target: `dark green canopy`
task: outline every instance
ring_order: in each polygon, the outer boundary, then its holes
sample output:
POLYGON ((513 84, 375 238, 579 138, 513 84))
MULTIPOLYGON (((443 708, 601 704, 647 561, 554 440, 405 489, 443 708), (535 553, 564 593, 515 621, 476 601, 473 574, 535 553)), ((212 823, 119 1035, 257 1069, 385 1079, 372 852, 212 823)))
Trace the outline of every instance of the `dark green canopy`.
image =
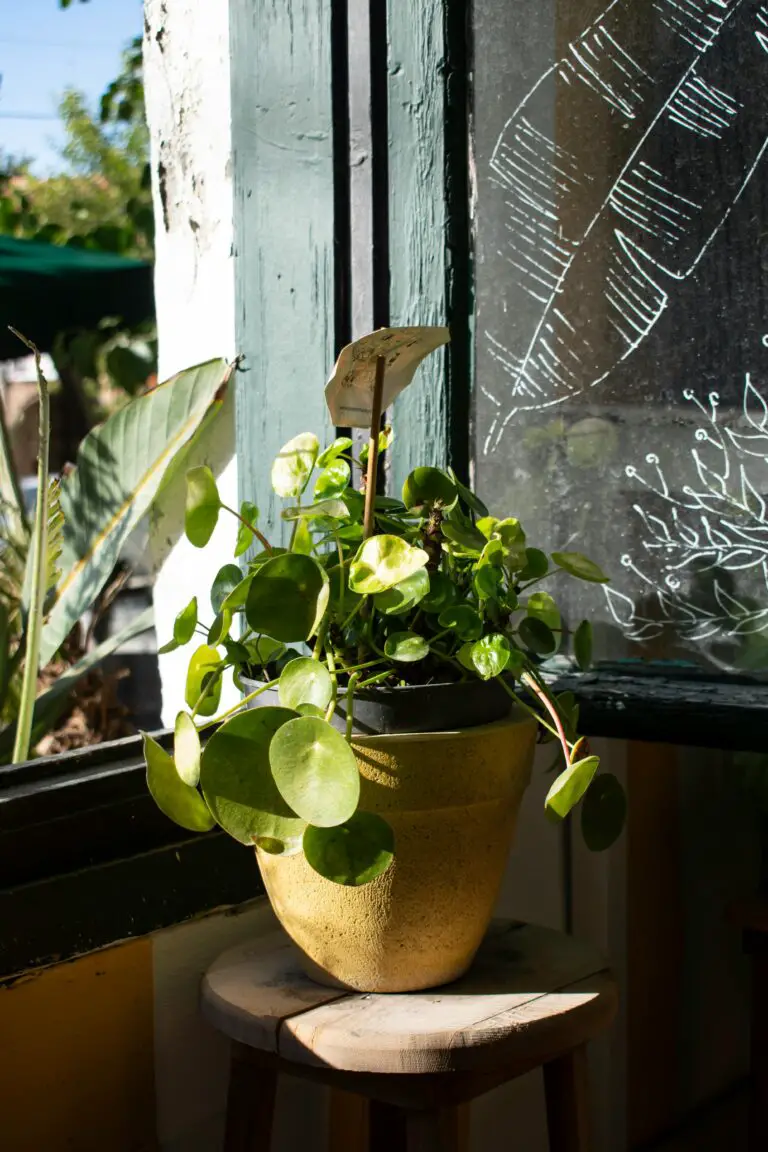
POLYGON ((94 329, 105 317, 118 317, 128 325, 134 325, 153 318, 154 308, 152 265, 148 263, 111 254, 64 246, 57 246, 0 236, 0 359, 16 358, 25 354, 22 344, 7 329, 11 324, 44 351, 50 351, 57 335, 65 329, 94 329))

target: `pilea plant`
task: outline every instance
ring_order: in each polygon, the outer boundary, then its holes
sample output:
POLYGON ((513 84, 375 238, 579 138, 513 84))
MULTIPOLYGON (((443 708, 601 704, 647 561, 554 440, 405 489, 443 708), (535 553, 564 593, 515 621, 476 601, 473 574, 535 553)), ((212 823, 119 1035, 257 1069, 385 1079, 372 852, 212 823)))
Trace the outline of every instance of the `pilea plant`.
MULTIPOLYGON (((144 738, 150 790, 161 809, 185 828, 204 831, 218 824, 238 841, 277 854, 303 853, 317 873, 341 884, 365 884, 387 869, 397 848, 390 827, 380 815, 359 809, 360 775, 352 749, 355 694, 380 686, 394 687, 494 678, 514 703, 536 716, 543 739, 557 743, 556 775, 545 802, 548 814, 561 821, 582 798, 582 830, 591 849, 608 848, 622 828, 625 794, 615 777, 598 773, 599 761, 577 734, 578 708, 571 694, 552 695, 541 664, 560 649, 566 631, 553 593, 560 578, 604 583, 607 578, 596 564, 576 551, 546 553, 529 545, 521 523, 513 517, 496 518, 452 470, 418 466, 406 479, 400 499, 364 493, 352 485, 352 464, 371 471, 366 452, 354 460, 352 439, 342 436, 322 450, 316 436, 307 432, 286 443, 271 467, 272 488, 286 503, 281 517, 291 525, 287 548, 271 543, 259 529, 257 506, 244 501, 238 512, 222 503, 212 472, 202 466, 187 473, 186 535, 194 546, 205 547, 223 510, 240 521, 234 560, 217 573, 210 591, 210 620, 194 599, 178 613, 166 651, 202 638, 189 660, 185 710, 177 716, 173 756, 148 735, 144 738), (229 674, 246 694, 241 704, 217 717, 222 681, 229 674), (253 706, 263 694, 277 691, 277 705, 253 706), (200 728, 218 724, 201 752, 200 728), (340 731, 337 708, 344 701, 345 729, 340 731)), ((583 669, 591 662, 592 629, 586 620, 571 635, 575 659, 583 669)), ((371 445, 374 453, 392 445, 387 429, 371 445)))

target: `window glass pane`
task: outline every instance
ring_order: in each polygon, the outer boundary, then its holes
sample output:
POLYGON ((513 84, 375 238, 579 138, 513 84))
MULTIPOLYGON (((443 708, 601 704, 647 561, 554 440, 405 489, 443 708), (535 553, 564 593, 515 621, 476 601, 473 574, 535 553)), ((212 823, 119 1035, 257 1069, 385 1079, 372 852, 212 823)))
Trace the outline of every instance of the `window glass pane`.
POLYGON ((587 613, 597 620, 598 656, 690 659, 725 669, 768 669, 768 306, 768 211, 768 6, 748 0, 475 0, 474 128, 476 284, 475 484, 499 513, 519 515, 534 546, 583 550, 611 574, 610 590, 557 577, 561 601, 572 624, 587 613))

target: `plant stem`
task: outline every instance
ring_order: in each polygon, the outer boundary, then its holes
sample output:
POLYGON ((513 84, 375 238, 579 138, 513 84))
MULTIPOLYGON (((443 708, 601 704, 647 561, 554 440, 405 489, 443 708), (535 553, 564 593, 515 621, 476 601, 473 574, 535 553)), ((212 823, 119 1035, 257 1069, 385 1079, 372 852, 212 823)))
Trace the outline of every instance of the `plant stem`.
POLYGON ((351 742, 354 718, 354 694, 358 684, 359 678, 359 673, 355 672, 350 678, 346 695, 346 729, 345 734, 347 742, 351 742))
POLYGON ((201 731, 208 727, 221 722, 239 711, 243 708, 253 699, 268 689, 275 687, 279 682, 279 678, 265 683, 246 696, 236 704, 232 706, 223 713, 207 721, 198 727, 201 731))
POLYGON ((527 712, 540 724, 545 728, 556 738, 558 738, 558 732, 534 709, 529 705, 513 690, 508 685, 499 675, 497 681, 508 695, 527 712))
POLYGON ((229 512, 242 524, 258 539, 262 546, 268 553, 272 553, 272 547, 260 531, 252 525, 234 509, 225 503, 221 503, 221 508, 229 512))
POLYGON ((40 351, 20 333, 14 332, 34 354, 36 367, 39 404, 39 435, 37 481, 37 495, 29 561, 31 565, 30 597, 26 644, 26 652, 13 753, 13 764, 28 760, 37 687, 38 668, 47 578, 48 502, 50 414, 48 385, 42 373, 40 351))
POLYGON ((544 689, 530 673, 523 673, 521 680, 524 685, 537 696, 551 716, 557 730, 557 735, 565 755, 566 763, 570 762, 570 746, 559 714, 555 706, 544 689))
POLYGON ((379 356, 376 361, 374 385, 372 401, 369 447, 367 470, 364 519, 364 540, 369 538, 373 534, 374 526, 374 509, 377 479, 379 448, 379 433, 381 421, 384 378, 387 359, 383 356, 379 356))

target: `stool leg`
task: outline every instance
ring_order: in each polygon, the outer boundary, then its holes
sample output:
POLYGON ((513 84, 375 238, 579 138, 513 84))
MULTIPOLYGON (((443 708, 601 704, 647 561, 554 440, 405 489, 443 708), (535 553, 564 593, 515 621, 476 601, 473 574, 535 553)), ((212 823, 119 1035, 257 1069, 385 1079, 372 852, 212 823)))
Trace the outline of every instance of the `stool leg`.
POLYGON ((464 1144, 461 1138, 458 1109, 453 1107, 414 1111, 371 1100, 369 1114, 369 1152, 463 1152, 464 1144))
POLYGON ((589 1091, 586 1049, 582 1046, 546 1064, 543 1068, 550 1152, 590 1152, 589 1113, 589 1091))
POLYGON ((248 1046, 232 1041, 224 1145, 224 1152, 269 1152, 271 1141, 278 1073, 277 1068, 254 1066, 248 1046))

